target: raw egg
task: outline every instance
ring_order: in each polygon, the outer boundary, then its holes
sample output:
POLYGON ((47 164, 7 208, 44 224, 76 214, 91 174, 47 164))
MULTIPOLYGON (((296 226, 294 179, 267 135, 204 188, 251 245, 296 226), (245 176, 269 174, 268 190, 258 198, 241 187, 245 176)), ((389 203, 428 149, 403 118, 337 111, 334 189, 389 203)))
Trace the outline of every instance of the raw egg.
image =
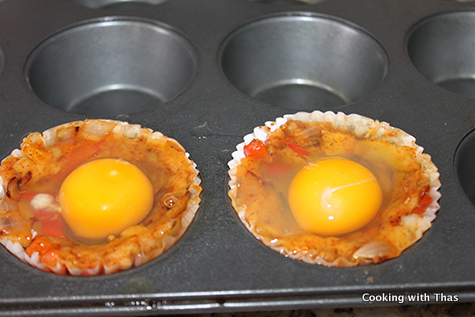
POLYGON ((62 211, 62 215, 74 234, 80 237, 92 239, 101 239, 114 234, 118 234, 125 229, 140 222, 150 211, 153 205, 153 188, 151 182, 143 172, 134 165, 122 159, 105 158, 88 162, 78 167, 68 175, 61 186, 58 198, 62 211))
POLYGON ((326 158, 308 164, 298 172, 292 181, 289 190, 289 202, 292 213, 300 227, 305 230, 324 236, 341 235, 360 229, 370 222, 376 215, 381 205, 383 196, 381 187, 373 173, 360 164, 345 158, 326 158))

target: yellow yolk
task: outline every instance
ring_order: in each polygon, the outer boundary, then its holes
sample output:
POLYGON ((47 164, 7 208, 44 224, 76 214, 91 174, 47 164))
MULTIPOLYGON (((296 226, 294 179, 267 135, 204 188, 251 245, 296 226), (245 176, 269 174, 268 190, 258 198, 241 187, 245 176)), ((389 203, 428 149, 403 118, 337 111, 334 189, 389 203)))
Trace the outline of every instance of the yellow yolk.
POLYGON ((151 183, 141 170, 134 165, 122 159, 107 158, 91 161, 78 167, 68 175, 61 186, 58 199, 62 210, 61 214, 76 236, 85 238, 96 239, 104 238, 112 234, 118 234, 125 229, 140 222, 151 210, 153 203, 153 188, 151 183))
POLYGON ((380 207, 383 197, 381 188, 375 176, 365 167, 353 161, 342 158, 326 158, 308 164, 297 173, 290 185, 288 198, 292 213, 297 222, 302 229, 324 236, 335 236, 345 234, 362 228, 374 218, 380 207))

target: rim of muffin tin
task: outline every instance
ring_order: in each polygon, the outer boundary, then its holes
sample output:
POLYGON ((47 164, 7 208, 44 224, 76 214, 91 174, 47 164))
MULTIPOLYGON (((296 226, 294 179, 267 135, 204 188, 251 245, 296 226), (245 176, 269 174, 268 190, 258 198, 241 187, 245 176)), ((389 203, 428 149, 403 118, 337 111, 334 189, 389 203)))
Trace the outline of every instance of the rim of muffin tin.
POLYGON ((5 62, 5 54, 3 46, 1 40, 0 41, 0 76, 1 76, 5 62))
POLYGON ((106 8, 110 6, 121 4, 128 4, 151 5, 158 5, 162 3, 171 0, 67 0, 82 6, 92 9, 102 9, 106 8))
MULTIPOLYGON (((145 270, 151 265, 163 256, 168 256, 169 252, 168 250, 165 254, 152 261, 141 266, 137 268, 123 272, 112 274, 112 275, 96 277, 89 277, 92 278, 102 278, 106 277, 107 278, 113 278, 122 276, 125 274, 132 274, 137 270, 143 269, 145 270)), ((333 15, 325 13, 311 12, 310 13, 312 14, 328 16, 333 16, 344 21, 349 21, 347 22, 353 23, 357 25, 359 25, 359 24, 352 22, 350 22, 352 20, 348 20, 345 18, 341 18, 337 15, 333 15)), ((288 13, 289 12, 274 12, 272 13, 267 13, 260 15, 257 19, 257 20, 262 18, 260 17, 264 17, 267 15, 284 15, 288 13)), ((186 231, 184 236, 176 243, 179 243, 186 238, 186 236, 189 232, 193 230, 192 226, 195 226, 193 225, 196 221, 196 216, 189 229, 189 230, 186 231)), ((277 116, 271 115, 271 116, 266 119, 268 120, 272 120, 279 116, 277 116)), ((131 19, 135 19, 135 17, 121 17, 119 18, 124 18, 126 20, 131 19)), ((59 277, 58 275, 58 278, 78 278, 76 277, 71 277, 67 276, 65 277, 63 276, 59 277)), ((189 86, 181 93, 183 94, 191 87, 189 86)), ((190 85, 194 85, 196 82, 196 78, 195 78, 190 85)), ((95 19, 104 19, 108 17, 100 17, 98 18, 92 18, 95 19)), ((417 71, 415 71, 413 77, 418 75, 417 71)), ((200 52, 202 52, 203 51, 198 51, 198 58, 200 58, 200 52)), ((91 21, 90 17, 86 17, 87 21, 91 21)), ((299 6, 299 10, 302 10, 303 6, 299 6)), ((224 76, 219 80, 226 80, 224 76)), ((202 181, 206 182, 206 175, 202 181)), ((31 268, 29 268, 35 271, 39 271, 37 269, 31 268)), ((438 13, 436 14, 444 14, 445 12, 446 11, 438 13)), ((294 12, 290 12, 293 14, 297 13, 297 11, 292 11, 294 12)), ((391 68, 389 68, 388 73, 391 73, 391 68)), ((193 39, 189 42, 193 45, 193 39)), ((0 71, 0 80, 2 79, 1 76, 2 73, 0 71)), ((168 102, 173 103, 174 101, 173 99, 168 102)), ((388 53, 389 57, 391 58, 391 53, 388 53)), ((8 62, 8 59, 7 58, 5 64, 9 63, 8 62)), ((229 212, 233 212, 232 208, 231 210, 230 208, 229 212)), ((44 273, 45 272, 39 272, 40 275, 44 273)), ((196 77, 200 76, 197 74, 195 74, 196 77)), ((332 2, 328 0, 324 2, 332 2)), ((66 27, 66 29, 70 27, 70 25, 66 27)), ((173 28, 177 29, 181 31, 181 30, 175 27, 173 28)), ((40 104, 40 106, 44 106, 44 104, 40 104)), ((248 19, 244 20, 247 21, 251 21, 248 19)), ((383 43, 382 45, 384 49, 385 48, 383 43)), ((66 113, 67 117, 70 114, 66 113)), ((173 2, 170 0, 166 2, 173 2)), ((158 21, 156 20, 150 19, 153 21, 158 21)), ((200 168, 199 164, 198 166, 198 170, 200 168)), ((203 208, 201 204, 200 209, 203 208)), ((181 32, 182 33, 186 34, 186 32, 181 32)), ((239 222, 239 221, 236 217, 237 222, 239 222)), ((472 10, 475 10, 475 8, 472 8, 472 10)), ((378 36, 376 36, 376 39, 378 39, 378 36)), ((70 116, 73 118, 76 116, 70 116)), ((73 121, 73 119, 72 119, 68 121, 73 121)), ((83 23, 81 22, 75 22, 78 23, 83 23)), ((294 261, 292 260, 288 259, 290 260, 288 261, 294 261)), ((444 185, 444 182, 441 184, 444 185)), ((265 4, 261 4, 259 5, 263 5, 265 4)), ((141 19, 143 18, 139 18, 137 19, 141 19)), ((364 28, 362 29, 366 29, 368 28, 364 28)), ((361 101, 359 102, 363 102, 365 101, 361 101)), ((372 119, 376 119, 378 118, 374 118, 372 119)), ((80 277, 81 279, 84 277, 80 277)), ((0 251, 3 252, 4 250, 0 251)), ((236 28, 232 29, 235 30, 235 29, 236 28)), ((231 87, 234 88, 234 87, 235 86, 231 87)), ((371 98, 371 97, 372 96, 368 97, 371 98)), ((244 135, 245 134, 241 135, 244 136, 244 135)), ((429 154, 431 154, 430 151, 429 154)), ((257 240, 256 243, 258 243, 257 240)), ((2 40, 1 38, 0 41, 2 40)), ((5 66, 4 69, 5 71, 5 66)), ((237 141, 236 144, 238 143, 237 141)))

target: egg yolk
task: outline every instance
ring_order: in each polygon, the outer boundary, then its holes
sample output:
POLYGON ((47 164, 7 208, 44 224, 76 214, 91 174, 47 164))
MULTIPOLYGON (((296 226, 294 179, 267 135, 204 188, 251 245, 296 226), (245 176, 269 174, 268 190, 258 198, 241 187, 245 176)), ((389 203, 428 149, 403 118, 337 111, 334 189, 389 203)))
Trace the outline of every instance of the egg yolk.
POLYGON ((298 224, 303 229, 324 236, 339 236, 360 229, 370 222, 378 212, 382 202, 383 196, 381 188, 375 176, 366 168, 360 164, 344 158, 326 158, 310 163, 300 170, 291 182, 288 198, 292 213, 298 224))
POLYGON ((88 162, 78 167, 68 175, 61 186, 58 198, 61 209, 61 214, 75 235, 85 238, 94 239, 101 239, 113 234, 118 234, 125 229, 140 222, 151 210, 153 203, 153 188, 151 182, 140 169, 125 160, 119 159, 106 158, 88 162))

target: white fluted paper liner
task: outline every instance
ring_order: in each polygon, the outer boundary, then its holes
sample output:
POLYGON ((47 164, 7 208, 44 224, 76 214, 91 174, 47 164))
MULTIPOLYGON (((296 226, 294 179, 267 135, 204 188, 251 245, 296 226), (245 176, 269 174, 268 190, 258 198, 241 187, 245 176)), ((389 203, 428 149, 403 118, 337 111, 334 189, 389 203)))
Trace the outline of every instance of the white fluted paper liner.
MULTIPOLYGON (((391 126, 387 123, 375 120, 356 114, 345 115, 341 112, 335 113, 331 111, 324 112, 316 111, 310 113, 306 112, 285 115, 273 121, 265 122, 264 126, 256 127, 252 133, 244 136, 244 142, 236 145, 236 151, 232 153, 233 159, 228 162, 230 179, 229 184, 230 188, 229 195, 234 202, 237 191, 237 167, 245 156, 243 147, 255 139, 262 141, 267 140, 270 134, 283 125, 289 120, 305 122, 324 122, 331 123, 333 127, 353 132, 357 137, 383 140, 398 146, 405 146, 415 149, 417 160, 420 164, 424 174, 428 176, 430 183, 430 189, 428 193, 432 198, 432 202, 420 216, 413 214, 401 217, 401 223, 415 235, 412 244, 421 238, 423 233, 431 227, 431 222, 436 218, 436 214, 440 207, 438 201, 441 196, 438 190, 441 186, 437 167, 433 164, 429 155, 423 153, 423 148, 417 145, 415 138, 402 130, 391 126)), ((369 264, 370 260, 382 252, 387 246, 380 242, 370 242, 358 249, 353 256, 357 262, 351 262, 342 258, 338 258, 332 263, 318 257, 314 259, 309 257, 294 256, 290 250, 285 250, 285 246, 273 245, 267 245, 286 256, 307 262, 329 266, 351 266, 369 264)), ((245 218, 246 206, 234 206, 239 217, 248 230, 255 235, 254 225, 245 218)))
MULTIPOLYGON (((40 261, 38 252, 34 252, 29 256, 22 245, 7 238, 1 238, 0 243, 16 257, 32 266, 42 270, 59 274, 66 274, 87 276, 113 273, 141 265, 155 258, 164 252, 179 240, 189 226, 199 208, 201 190, 199 172, 194 162, 189 159, 189 154, 185 152, 186 159, 195 172, 188 190, 190 196, 185 210, 181 216, 180 222, 181 226, 180 231, 171 236, 166 235, 156 243, 152 251, 145 254, 141 252, 134 254, 132 259, 128 258, 109 266, 99 259, 98 263, 95 267, 81 268, 60 259, 54 267, 40 261)), ((47 130, 41 134, 37 133, 29 135, 33 141, 42 143, 45 148, 53 146, 58 142, 73 136, 74 130, 81 128, 90 140, 99 140, 109 132, 127 138, 147 137, 148 142, 165 142, 175 148, 184 150, 176 140, 169 138, 158 132, 136 125, 114 120, 87 120, 67 123, 47 130)), ((0 210, 7 190, 9 180, 0 175, 0 210)), ((14 149, 9 157, 19 158, 26 157, 21 149, 14 149)), ((31 240, 38 234, 31 230, 31 240)))

